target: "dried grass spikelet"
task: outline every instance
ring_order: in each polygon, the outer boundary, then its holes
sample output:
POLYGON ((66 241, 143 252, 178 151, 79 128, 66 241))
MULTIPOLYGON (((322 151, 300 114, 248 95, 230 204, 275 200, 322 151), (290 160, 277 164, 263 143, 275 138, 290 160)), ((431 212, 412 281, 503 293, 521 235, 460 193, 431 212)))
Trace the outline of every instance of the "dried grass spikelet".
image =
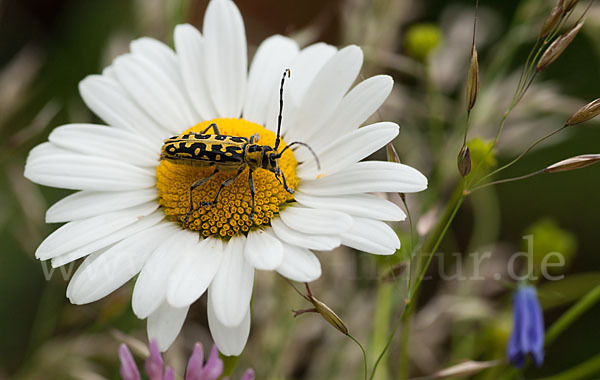
POLYGON ((578 169, 586 167, 594 164, 600 161, 600 154, 584 154, 586 155, 581 155, 570 158, 560 161, 545 168, 543 172, 549 173, 553 173, 578 169))
POLYGON ((388 162, 401 163, 400 159, 394 146, 390 141, 386 146, 386 150, 387 158, 388 162))
POLYGON ((567 120, 566 125, 568 126, 578 124, 592 119, 600 114, 600 97, 591 102, 581 108, 576 112, 567 120))
POLYGON ((548 17, 547 17, 541 30, 539 38, 543 39, 548 36, 551 32, 558 24, 562 18, 564 14, 563 8, 564 2, 563 0, 559 0, 555 6, 552 9, 548 17))
POLYGON ((348 335, 348 330, 347 328, 339 316, 330 308, 326 304, 311 296, 309 296, 312 303, 317 312, 330 324, 334 327, 339 331, 345 335, 348 335))
POLYGON ((469 113, 474 106, 479 92, 480 83, 479 76, 478 55, 476 47, 473 44, 471 51, 471 58, 468 72, 467 81, 467 88, 466 92, 467 102, 467 110, 469 113))
POLYGON ((539 72, 544 70, 554 62, 564 51, 567 47, 573 40, 581 29, 585 21, 582 20, 564 34, 558 37, 546 50, 543 54, 538 63, 536 67, 536 71, 539 72))
POLYGON ((563 12, 566 13, 568 12, 575 7, 578 2, 578 0, 566 0, 562 1, 563 5, 562 3, 563 12))
POLYGON ((457 158, 457 163, 459 171, 462 177, 466 176, 470 173, 471 169, 471 158, 470 151, 468 146, 463 146, 460 151, 457 158))
POLYGON ((432 378, 437 379, 441 379, 451 377, 465 377, 476 374, 486 369, 499 365, 501 362, 500 360, 488 361, 478 361, 468 360, 438 371, 434 373, 432 378))

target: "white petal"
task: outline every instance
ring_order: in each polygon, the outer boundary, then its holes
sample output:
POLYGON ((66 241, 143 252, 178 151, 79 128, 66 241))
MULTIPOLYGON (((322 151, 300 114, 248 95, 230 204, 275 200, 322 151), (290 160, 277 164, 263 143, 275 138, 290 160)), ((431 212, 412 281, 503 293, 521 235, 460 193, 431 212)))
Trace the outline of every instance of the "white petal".
POLYGON ((286 87, 286 91, 289 91, 294 102, 299 103, 317 75, 325 64, 336 54, 337 50, 334 46, 319 42, 302 49, 299 54, 294 60, 290 68, 292 72, 292 76, 289 81, 289 87, 286 87))
POLYGON ((74 153, 57 147, 50 143, 43 143, 32 149, 27 159, 24 176, 34 182, 44 185, 53 187, 77 190, 118 191, 141 189, 155 186, 156 177, 152 170, 147 170, 128 164, 102 157, 92 157, 74 153))
POLYGON ((141 205, 118 211, 99 215, 91 218, 70 222, 64 225, 55 231, 50 235, 41 243, 36 252, 36 257, 43 260, 59 255, 93 242, 107 235, 112 234, 125 227, 137 221, 141 218, 153 212, 159 205, 155 202, 148 202, 141 205))
POLYGON ((352 224, 352 218, 345 213, 323 209, 317 209, 291 206, 286 208, 280 212, 281 220, 289 227, 293 229, 307 234, 326 235, 336 235, 349 229, 352 224))
POLYGON ((354 223, 351 229, 342 235, 342 243, 347 246, 369 253, 381 255, 393 255, 400 247, 400 242, 397 235, 392 228, 388 226, 385 222, 364 218, 354 217, 354 223))
POLYGON ((275 234, 281 241, 297 246, 315 250, 326 251, 332 250, 340 245, 341 241, 338 236, 322 235, 315 235, 303 233, 289 227, 282 221, 279 218, 271 220, 272 227, 275 234))
POLYGON ((279 35, 275 35, 268 38, 261 43, 253 59, 249 74, 248 85, 243 114, 244 119, 248 120, 261 125, 265 125, 267 118, 267 113, 273 101, 278 104, 280 83, 284 69, 288 68, 292 60, 298 53, 299 49, 297 43, 292 39, 279 35))
POLYGON ((361 160, 378 150, 397 136, 399 131, 398 125, 390 122, 382 122, 366 126, 354 131, 336 140, 324 148, 318 155, 321 167, 319 171, 316 160, 315 161, 311 155, 309 160, 304 162, 298 167, 297 174, 301 179, 314 179, 323 174, 330 175, 340 171, 361 160))
POLYGON ((246 91, 247 61, 247 55, 246 38, 243 21, 240 12, 233 2, 229 0, 214 0, 209 3, 205 14, 203 27, 204 43, 204 68, 205 78, 216 109, 221 117, 238 117, 241 113, 246 91))
POLYGON ((124 55, 117 58, 113 64, 120 83, 128 93, 142 109, 167 130, 174 133, 178 133, 198 122, 188 105, 186 99, 181 90, 169 76, 146 58, 134 55, 124 55))
MULTIPOLYGON (((316 43, 305 48, 295 57, 291 63, 290 68, 292 73, 290 78, 286 80, 284 92, 284 99, 283 120, 281 129, 283 136, 292 124, 293 117, 306 91, 319 71, 328 60, 334 55, 337 50, 335 47, 322 43, 316 43)), ((275 132, 277 128, 277 119, 279 107, 278 94, 271 101, 267 113, 267 129, 275 132)))
POLYGON ((248 308, 240 324, 236 326, 230 327, 222 324, 215 314, 211 299, 212 296, 209 290, 209 299, 207 307, 208 321, 210 330, 212 337, 220 352, 226 356, 239 356, 245 347, 249 335, 250 327, 250 309, 248 308))
POLYGON ((128 237, 141 231, 143 231, 160 222, 164 217, 164 213, 161 211, 157 211, 131 224, 119 229, 113 233, 108 234, 97 239, 90 243, 63 254, 56 256, 52 258, 52 267, 58 267, 78 259, 98 250, 107 247, 112 244, 128 237))
POLYGON ((131 52, 144 58, 152 62, 172 80, 180 87, 183 85, 179 67, 178 57, 172 49, 161 41, 147 37, 143 37, 130 42, 130 48, 131 52))
POLYGON ((261 270, 272 270, 279 266, 283 259, 283 246, 280 240, 263 230, 249 232, 244 252, 246 260, 255 268, 261 270))
POLYGON ((174 36, 175 45, 179 59, 179 63, 184 86, 194 108, 200 114, 204 120, 210 120, 217 117, 217 113, 211 99, 206 82, 203 75, 204 69, 204 42, 200 33, 196 28, 188 24, 176 25, 174 36))
POLYGON ((321 274, 321 266, 318 259, 310 250, 286 244, 284 244, 284 258, 280 266, 276 269, 278 273, 294 281, 303 282, 310 282, 319 278, 321 274))
POLYGON ((86 258, 76 271, 67 288, 67 296, 72 304, 84 304, 96 301, 110 294, 132 278, 138 273, 157 244, 174 232, 176 228, 174 224, 166 222, 133 235, 119 242, 100 254, 92 254, 86 258))
POLYGON ((388 162, 374 161, 359 162, 340 172, 314 180, 302 181, 299 188, 300 191, 308 194, 319 195, 329 195, 350 194, 368 192, 402 192, 406 193, 422 191, 427 187, 427 178, 417 170, 407 165, 388 162))
POLYGON ((156 188, 149 188, 140 190, 124 191, 103 192, 89 191, 80 191, 70 195, 62 199, 50 207, 46 213, 46 223, 53 223, 65 222, 92 217, 98 215, 131 207, 154 200, 158 197, 156 188))
POLYGON ((148 316, 147 326, 148 338, 149 340, 157 340, 160 351, 162 352, 166 351, 171 345, 181 330, 187 314, 189 307, 178 308, 174 308, 164 301, 153 313, 148 316))
POLYGON ((198 234, 187 230, 179 230, 168 239, 163 242, 154 252, 146 262, 139 275, 135 285, 132 297, 132 307, 135 314, 141 319, 145 318, 156 310, 165 299, 168 285, 168 281, 172 272, 179 261, 183 256, 191 254, 198 251, 199 242, 198 238, 198 234))
MULTIPOLYGON (((108 124, 115 127, 137 132, 141 138, 145 138, 156 144, 161 144, 167 133, 136 104, 129 96, 118 82, 112 76, 98 75, 92 75, 87 77, 79 83, 79 90, 82 97, 87 106, 97 115, 108 124)), ((116 71, 112 67, 111 73, 116 71)))
POLYGON ((287 131, 286 137, 287 141, 303 141, 310 143, 309 139, 318 131, 333 113, 340 102, 355 80, 362 66, 363 56, 361 49, 357 46, 351 45, 340 50, 323 66, 309 86, 292 121, 294 127, 287 131))
MULTIPOLYGON (((375 113, 388 97, 393 87, 393 79, 386 75, 379 75, 366 79, 358 84, 344 97, 328 120, 318 132, 310 140, 311 147, 316 150, 320 150, 331 141, 335 140, 354 130, 364 123, 371 115, 375 113)), ((306 152, 302 152, 303 157, 307 157, 306 152)))
POLYGON ((190 305, 198 299, 207 289, 217 272, 224 254, 224 247, 221 239, 210 238, 206 238, 199 243, 196 249, 188 251, 179 261, 170 275, 167 293, 167 300, 169 304, 175 307, 181 307, 190 305))
POLYGON ((117 80, 117 77, 113 66, 111 65, 107 66, 102 70, 102 75, 111 79, 117 80))
POLYGON ((49 141, 62 148, 86 155, 102 157, 123 161, 132 165, 154 167, 158 165, 159 151, 160 147, 154 146, 144 139, 140 139, 135 133, 126 130, 91 124, 69 124, 54 129, 49 136, 49 141))
POLYGON ((226 244, 225 249, 220 267, 210 286, 210 291, 212 303, 216 317, 223 325, 231 327, 239 325, 242 321, 249 307, 254 281, 254 270, 250 264, 244 259, 244 250, 246 237, 233 237, 226 244))
POLYGON ((317 196, 296 192, 293 197, 299 203, 308 207, 341 211, 350 215, 389 221, 399 221, 404 220, 406 216, 402 209, 394 203, 370 194, 355 194, 332 196, 317 196))

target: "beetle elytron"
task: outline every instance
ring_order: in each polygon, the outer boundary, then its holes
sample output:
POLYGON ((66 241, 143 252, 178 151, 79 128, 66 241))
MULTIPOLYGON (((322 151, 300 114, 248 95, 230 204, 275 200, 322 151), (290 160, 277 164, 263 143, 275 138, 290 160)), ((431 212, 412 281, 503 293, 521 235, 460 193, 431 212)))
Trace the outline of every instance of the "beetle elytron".
POLYGON ((254 135, 249 138, 224 135, 220 133, 217 125, 213 123, 200 133, 191 132, 171 137, 165 140, 161 150, 160 160, 166 160, 172 163, 193 166, 214 166, 214 172, 192 184, 189 189, 190 205, 185 217, 183 224, 186 225, 190 216, 194 212, 193 193, 194 189, 206 183, 219 171, 224 172, 237 170, 236 174, 222 182, 214 199, 209 202, 201 202, 199 207, 215 205, 222 190, 236 180, 247 167, 249 168, 249 186, 252 198, 252 207, 250 219, 253 220, 255 212, 255 190, 253 178, 253 171, 259 168, 271 171, 283 186, 291 195, 295 191, 288 187, 284 175, 279 165, 279 159, 286 150, 295 145, 302 145, 310 150, 320 168, 319 160, 313 150, 305 143, 296 141, 289 144, 281 152, 277 151, 281 139, 280 134, 283 106, 283 88, 286 76, 290 77, 290 70, 286 69, 281 80, 280 93, 280 100, 276 141, 274 147, 257 144, 259 135, 254 135), (211 128, 216 134, 206 134, 211 128))

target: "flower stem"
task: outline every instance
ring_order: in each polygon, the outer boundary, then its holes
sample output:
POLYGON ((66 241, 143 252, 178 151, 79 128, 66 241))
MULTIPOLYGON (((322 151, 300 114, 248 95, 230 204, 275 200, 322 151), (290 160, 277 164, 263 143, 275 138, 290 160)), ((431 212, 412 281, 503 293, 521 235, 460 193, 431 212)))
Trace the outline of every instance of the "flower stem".
POLYGON ((430 241, 435 241, 431 250, 427 249, 430 244, 425 244, 423 252, 428 252, 430 254, 415 283, 411 288, 408 293, 406 304, 402 311, 400 316, 394 325, 392 331, 384 348, 378 357, 371 372, 369 379, 372 380, 374 377, 379 364, 385 355, 394 338, 396 333, 403 322, 408 323, 412 310, 407 309, 414 307, 413 299, 416 294, 435 253, 448 230, 450 225, 454 219, 464 199, 463 189, 460 185, 448 206, 441 223, 444 223, 441 229, 435 229, 436 233, 430 241))
POLYGON ((563 125, 562 127, 544 136, 536 141, 532 144, 524 151, 518 156, 510 162, 495 170, 486 175, 480 179, 476 182, 475 187, 482 182, 494 175, 506 169, 514 164, 518 161, 528 153, 536 146, 540 143, 560 132, 566 128, 567 128, 567 125, 563 125))
MULTIPOLYGON (((420 274, 408 295, 409 307, 413 304, 411 300, 413 296, 417 291, 421 283, 422 282, 431 262, 439 246, 443 240, 452 222, 464 200, 465 196, 462 192, 462 188, 460 194, 460 195, 457 201, 452 203, 453 207, 451 210, 449 217, 447 217, 443 228, 437 237, 433 246, 430 251, 429 249, 425 251, 430 253, 425 264, 420 273, 420 274)), ((425 248, 428 248, 426 245, 425 248)))
MULTIPOLYGON (((388 330, 393 313, 395 302, 394 302, 397 298, 397 293, 394 288, 395 282, 381 282, 377 287, 376 303, 373 321, 373 330, 370 347, 370 355, 372 360, 375 359, 373 356, 381 351, 386 343, 388 335, 388 330)), ((379 372, 376 380, 387 380, 388 376, 387 372, 379 372)), ((382 364, 385 369, 386 365, 385 360, 382 364)))
MULTIPOLYGON (((508 116, 521 100, 533 82, 537 73, 535 70, 537 61, 550 39, 554 34, 550 35, 541 44, 538 39, 529 54, 522 71, 520 79, 510 104, 507 108, 501 120, 492 144, 482 159, 473 170, 471 175, 474 181, 476 178, 474 173, 478 171, 489 155, 493 150, 498 142, 508 116)), ((467 189, 471 188, 472 183, 468 183, 467 189)), ((559 27, 553 32, 556 33, 559 27)))
POLYGON ((558 319, 548 330, 546 334, 545 345, 548 346, 587 310, 600 301, 600 284, 590 291, 558 319))
POLYGON ((468 191, 471 193, 477 190, 491 186, 504 183, 512 182, 528 178, 545 172, 545 168, 540 170, 536 171, 523 175, 516 177, 509 178, 491 182, 475 187, 468 191))
POLYGON ((349 338, 357 344, 361 350, 363 355, 364 373, 364 379, 366 380, 367 378, 367 359, 366 352, 364 348, 360 342, 350 334, 346 334, 349 338))
POLYGON ((230 376, 234 371, 240 358, 240 356, 228 356, 220 355, 221 359, 222 359, 224 364, 224 368, 223 375, 226 376, 230 376))

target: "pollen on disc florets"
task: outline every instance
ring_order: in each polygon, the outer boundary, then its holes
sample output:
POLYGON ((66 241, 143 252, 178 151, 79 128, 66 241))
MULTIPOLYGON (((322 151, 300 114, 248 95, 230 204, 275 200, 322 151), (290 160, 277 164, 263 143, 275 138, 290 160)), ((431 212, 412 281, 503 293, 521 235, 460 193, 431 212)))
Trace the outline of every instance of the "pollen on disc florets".
MULTIPOLYGON (((250 219, 252 200, 248 179, 248 168, 232 183, 223 189, 217 202, 210 206, 201 206, 201 202, 208 202, 213 200, 221 183, 236 174, 238 168, 228 172, 219 172, 207 182, 194 190, 194 210, 184 227, 199 232, 205 237, 213 235, 225 238, 247 233, 250 229, 269 224, 271 219, 278 214, 285 203, 293 200, 293 195, 286 191, 272 172, 258 168, 253 173, 255 188, 255 211, 254 220, 250 219)), ((162 159, 156 170, 159 202, 168 218, 183 224, 185 216, 189 209, 189 189, 193 183, 212 174, 214 170, 213 166, 199 167, 173 163, 162 159)), ((216 123, 222 135, 249 137, 255 134, 259 135, 258 144, 275 147, 276 134, 261 126, 243 119, 215 119, 197 124, 182 133, 201 132, 212 123, 216 123)), ((288 186, 295 190, 298 182, 296 171, 297 162, 292 151, 288 149, 279 160, 280 167, 286 178, 288 186)), ((278 149, 280 152, 286 145, 282 140, 278 149)), ((211 129, 208 133, 214 133, 211 129)))

